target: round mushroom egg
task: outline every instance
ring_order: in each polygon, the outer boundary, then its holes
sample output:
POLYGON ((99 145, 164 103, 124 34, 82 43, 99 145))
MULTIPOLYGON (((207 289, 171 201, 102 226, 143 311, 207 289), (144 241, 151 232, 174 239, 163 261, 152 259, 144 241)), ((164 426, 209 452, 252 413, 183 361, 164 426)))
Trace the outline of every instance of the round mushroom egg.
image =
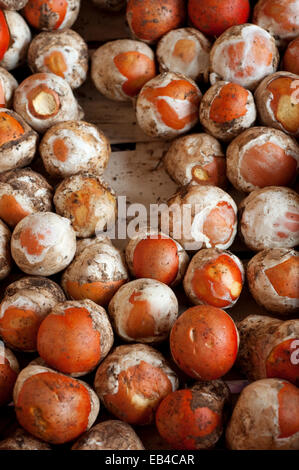
POLYGON ((296 75, 299 75, 299 63, 298 59, 299 53, 299 36, 289 43, 287 48, 283 57, 282 67, 281 68, 285 71, 292 73, 296 75))
POLYGON ((211 45, 210 41, 199 31, 193 28, 182 28, 172 30, 163 36, 158 44, 156 53, 161 73, 170 71, 183 74, 196 81, 208 79, 209 63, 209 56, 211 45))
POLYGON ((14 92, 18 86, 18 83, 12 74, 11 74, 4 68, 0 66, 0 108, 10 108, 12 105, 13 98, 14 92))
POLYGON ((2 280, 6 277, 7 277, 11 270, 12 263, 11 260, 10 247, 11 233, 7 226, 0 219, 0 280, 2 280))
POLYGON ((15 11, 0 11, 1 37, 0 67, 1 66, 8 70, 12 70, 20 66, 25 62, 28 48, 32 37, 30 29, 21 15, 15 11))
POLYGON ((29 0, 0 0, 0 8, 1 8, 9 10, 19 10, 23 8, 25 8, 24 7, 28 1, 29 0))
POLYGON ((61 271, 69 265, 75 255, 76 245, 76 235, 72 228, 69 220, 54 213, 50 212, 38 212, 27 216, 18 223, 13 232, 11 242, 11 250, 13 259, 21 270, 27 274, 49 276, 61 271))
POLYGON ((44 32, 37 35, 31 43, 28 52, 28 64, 33 73, 53 73, 63 78, 68 82, 72 89, 78 88, 83 84, 87 77, 88 67, 88 49, 87 45, 81 36, 76 32, 69 29, 60 31, 44 32))
POLYGON ((80 7, 80 0, 28 0, 23 12, 26 19, 31 26, 39 30, 44 30, 48 31, 59 30, 72 27, 78 16, 80 7))

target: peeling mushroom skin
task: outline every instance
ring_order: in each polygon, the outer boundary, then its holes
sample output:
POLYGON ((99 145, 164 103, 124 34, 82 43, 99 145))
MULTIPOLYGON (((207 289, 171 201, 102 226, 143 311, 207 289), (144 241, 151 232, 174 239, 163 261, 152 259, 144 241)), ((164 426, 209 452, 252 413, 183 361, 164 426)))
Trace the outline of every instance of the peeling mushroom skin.
POLYGON ((126 4, 126 0, 92 0, 95 5, 102 9, 106 11, 112 12, 119 12, 125 8, 126 4))
POLYGON ((111 352, 99 367, 96 373, 94 384, 96 392, 108 411, 121 420, 130 424, 139 425, 145 425, 153 422, 155 413, 158 406, 162 399, 167 395, 178 388, 178 380, 175 373, 170 368, 162 355, 150 346, 139 344, 118 346, 112 353, 111 352))
POLYGON ((11 270, 12 262, 11 263, 10 245, 11 233, 7 226, 0 219, 0 280, 2 280, 7 277, 11 270))
POLYGON ((269 187, 254 191, 242 201, 239 208, 240 212, 240 232, 247 246, 254 251, 259 251, 270 248, 292 248, 299 244, 299 195, 294 191, 284 187, 270 186, 269 187))
POLYGON ((186 9, 184 0, 164 0, 162 4, 160 0, 128 0, 127 4, 126 15, 127 21, 133 37, 150 44, 156 43, 162 36, 170 31, 179 27, 184 23, 186 16, 186 9))
POLYGON ((9 46, 4 55, 1 59, 0 64, 3 67, 8 70, 12 70, 23 64, 26 60, 27 51, 31 40, 31 32, 27 24, 23 18, 20 14, 14 11, 5 11, 4 14, 7 24, 9 30, 10 40, 9 46))
POLYGON ((18 86, 18 83, 12 74, 11 74, 4 68, 0 66, 0 109, 3 108, 10 108, 12 104, 14 92, 18 86))
POLYGON ((62 279, 62 286, 67 295, 70 299, 79 300, 88 298, 103 306, 107 305, 115 293, 122 285, 128 281, 128 273, 122 253, 111 244, 110 240, 88 239, 78 241, 78 246, 77 253, 73 261, 63 274, 62 279))
POLYGON ((282 316, 286 316, 299 311, 299 254, 294 250, 279 248, 260 251, 250 261, 247 268, 247 278, 250 290, 253 296, 257 302, 271 312, 276 312, 282 316))
POLYGON ((210 80, 212 85, 218 80, 222 80, 236 83, 251 90, 255 89, 259 83, 263 78, 277 70, 279 59, 279 54, 275 44, 275 40, 269 33, 259 26, 251 24, 242 24, 244 25, 233 26, 225 31, 214 43, 211 50, 210 61, 210 72, 211 70, 210 80))
POLYGON ((23 428, 35 437, 51 444, 62 444, 73 440, 77 438, 91 427, 98 415, 100 406, 99 401, 94 391, 86 383, 57 372, 49 368, 37 365, 33 366, 29 365, 20 372, 14 388, 14 403, 18 421, 23 428))
POLYGON ((70 28, 74 23, 78 17, 80 6, 80 0, 28 0, 28 1, 23 11, 24 16, 30 25, 39 30, 47 30, 45 31, 60 30, 70 28))
POLYGON ((51 211, 52 205, 52 188, 47 182, 44 177, 28 168, 29 169, 18 169, 0 174, 0 218, 12 228, 23 218, 28 215, 36 212, 51 211))
MULTIPOLYGON (((237 232, 237 207, 230 195, 218 187, 214 186, 189 185, 181 189, 167 201, 168 208, 166 212, 166 217, 169 212, 169 225, 170 235, 182 245, 187 250, 197 251, 202 248, 211 248, 226 249, 230 247, 233 242, 237 232)), ((161 224, 163 224, 164 216, 162 211, 161 218, 161 224)))
POLYGON ((130 271, 133 277, 138 278, 148 278, 157 280, 169 286, 173 286, 179 283, 184 275, 189 261, 189 258, 186 252, 179 243, 163 233, 153 229, 141 229, 135 237, 131 238, 126 248, 126 260, 130 271))
POLYGON ((226 154, 227 174, 228 178, 235 188, 244 192, 251 192, 269 186, 290 186, 295 180, 299 164, 299 145, 292 137, 277 129, 262 127, 254 127, 245 131, 235 138, 230 144, 227 149, 226 154))
POLYGON ((1 0, 0 3, 0 8, 6 9, 9 10, 19 10, 23 8, 25 8, 24 7, 28 1, 29 0, 1 0))
POLYGON ((272 379, 267 379, 259 380, 248 385, 241 393, 234 410, 226 431, 226 440, 228 448, 234 450, 299 450, 299 389, 286 381, 276 378, 272 379))
POLYGON ((87 45, 81 36, 74 31, 68 29, 63 31, 43 32, 37 35, 31 43, 28 52, 28 64, 33 73, 53 73, 63 78, 68 82, 72 89, 78 88, 83 84, 87 77, 88 67, 88 49, 87 45))
MULTIPOLYGON (((2 344, 0 350, 0 407, 8 404, 12 400, 13 394, 13 390, 19 371, 19 365, 17 360, 14 354, 7 348, 2 344)), ((1 451, 1 445, 0 448, 1 451)))
POLYGON ((228 386, 221 380, 215 380, 207 382, 198 382, 190 389, 178 390, 171 393, 163 399, 158 408, 156 415, 156 423, 159 434, 170 444, 172 448, 193 450, 208 449, 212 448, 222 435, 226 417, 225 413, 230 401, 230 392, 228 386))
POLYGON ((168 286, 156 280, 150 279, 137 279, 122 286, 115 294, 109 304, 108 311, 116 333, 126 342, 154 343, 166 340, 169 334, 170 330, 178 315, 178 302, 174 293, 168 286))
POLYGON ((284 46, 285 44, 299 35, 299 19, 298 15, 299 7, 299 0, 259 0, 254 9, 253 16, 253 22, 268 31, 273 36, 274 36, 279 46, 284 46))
POLYGON ((299 319, 285 321, 263 315, 250 315, 237 324, 240 337, 240 345, 237 363, 242 372, 247 376, 249 380, 256 380, 266 378, 272 378, 276 377, 287 380, 299 386, 299 365, 297 360, 299 339, 299 319))
POLYGON ((15 228, 12 236, 11 245, 12 257, 20 269, 27 274, 49 276, 57 273, 67 267, 73 259, 76 248, 76 235, 72 228, 69 220, 51 212, 39 212, 27 216, 20 221, 15 228))
POLYGON ((31 163, 35 155, 37 145, 38 135, 17 113, 8 109, 0 108, 0 173, 19 168, 21 168, 31 163))
POLYGON ((177 319, 170 333, 170 347, 172 356, 178 367, 182 370, 189 376, 198 380, 212 380, 217 379, 225 375, 232 367, 237 357, 239 341, 238 331, 234 322, 230 316, 223 310, 209 305, 200 305, 188 309, 177 319))
POLYGON ((90 300, 86 299, 79 301, 68 301, 57 304, 44 319, 39 328, 37 338, 37 349, 40 356, 50 367, 73 377, 77 377, 85 375, 93 370, 107 355, 113 344, 114 337, 112 328, 105 310, 90 300))
POLYGON ((283 71, 271 75, 265 78, 260 84, 256 90, 255 95, 256 104, 260 120, 263 125, 276 128, 296 137, 299 137, 299 76, 283 71))
POLYGON ((113 41, 107 43, 98 48, 92 56, 91 76, 94 84, 98 91, 108 98, 117 101, 130 101, 137 96, 143 86, 150 80, 156 76, 156 69, 154 53, 150 47, 139 41, 135 41, 128 39, 122 39, 113 41))
POLYGON ((80 120, 83 116, 83 112, 81 108, 78 104, 68 83, 62 78, 57 75, 50 73, 39 73, 30 76, 23 81, 15 91, 14 100, 14 108, 23 118, 23 119, 37 131, 43 133, 56 123, 71 120, 80 120))
POLYGON ((197 252, 192 259, 188 267, 184 280, 184 289, 190 301, 195 305, 205 304, 224 309, 232 307, 237 301, 241 293, 245 277, 244 270, 242 263, 238 257, 229 252, 211 248, 209 249, 203 249, 197 252))
POLYGON ((136 111, 137 121, 142 130, 149 136, 167 139, 175 137, 190 130, 198 121, 198 113, 199 105, 202 95, 199 89, 194 81, 182 75, 171 72, 167 72, 157 76, 148 82, 141 90, 136 103, 136 111))
POLYGON ((0 442, 0 451, 7 450, 25 451, 38 450, 51 450, 51 447, 47 444, 34 437, 21 428, 18 428, 14 433, 5 439, 0 442))
POLYGON ((46 132, 42 139, 39 149, 44 165, 48 173, 52 176, 62 178, 68 177, 80 173, 87 172, 96 175, 101 175, 106 167, 109 159, 111 150, 109 142, 103 133, 95 125, 82 121, 66 121, 54 125, 46 132))
POLYGON ((214 185, 222 188, 226 186, 226 165, 225 156, 219 142, 212 135, 202 133, 180 137, 174 140, 170 146, 163 160, 166 170, 172 179, 179 185, 184 186, 189 184, 200 185, 214 185))
MULTIPOLYGON (((122 421, 116 420, 107 420, 92 427, 89 431, 79 438, 79 440, 72 446, 72 450, 139 450, 144 450, 144 447, 142 443, 132 427, 128 424, 122 421)), ((0 448, 1 450, 1 443, 0 448)))
POLYGON ((299 36, 290 42, 286 50, 283 58, 282 67, 283 70, 299 76, 299 63, 298 59, 299 53, 299 36))
POLYGON ((243 87, 235 83, 226 82, 220 81, 213 85, 203 96, 200 106, 200 121, 205 130, 217 139, 227 142, 231 140, 253 124, 256 118, 256 109, 252 93, 243 87))
POLYGON ((191 28, 181 28, 179 29, 173 30, 162 37, 158 44, 156 53, 160 68, 160 73, 171 71, 177 73, 183 74, 196 81, 199 80, 207 80, 209 67, 209 56, 211 45, 210 41, 198 30, 191 28))
POLYGON ((57 188, 54 197, 54 202, 57 213, 71 220, 72 226, 78 237, 90 237, 97 233, 102 232, 114 222, 116 215, 117 205, 114 193, 100 177, 85 173, 81 173, 64 179, 57 188))
POLYGON ((3 339, 12 349, 27 352, 36 352, 37 332, 42 321, 56 304, 65 300, 64 294, 61 288, 56 283, 49 279, 42 277, 32 277, 22 278, 10 284, 6 289, 3 300, 0 305, 0 334, 3 339))

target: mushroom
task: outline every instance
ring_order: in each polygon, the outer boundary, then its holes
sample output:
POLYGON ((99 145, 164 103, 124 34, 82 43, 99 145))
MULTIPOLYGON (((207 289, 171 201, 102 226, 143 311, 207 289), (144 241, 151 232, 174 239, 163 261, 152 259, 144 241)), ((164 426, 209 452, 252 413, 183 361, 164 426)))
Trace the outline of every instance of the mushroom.
POLYGON ((0 342, 0 407, 4 406, 11 402, 13 394, 13 390, 17 377, 19 373, 19 366, 18 361, 14 354, 0 342))
POLYGON ((288 72, 292 73, 296 75, 299 75, 299 63, 297 59, 299 55, 299 36, 289 43, 287 48, 283 57, 282 65, 282 69, 288 72))
POLYGON ((25 8, 24 7, 28 1, 29 0, 0 0, 0 8, 1 8, 9 10, 19 10, 23 8, 25 8))
POLYGON ((23 64, 25 62, 28 48, 31 40, 31 32, 26 22, 20 14, 15 11, 0 11, 1 35, 2 50, 0 54, 0 66, 1 66, 8 70, 12 70, 23 64))
POLYGON ((39 30, 53 31, 53 30, 69 28, 74 24, 78 16, 80 7, 80 0, 52 0, 50 3, 49 0, 28 0, 28 1, 23 11, 24 16, 31 26, 39 30))
POLYGON ((20 451, 25 450, 23 451, 40 450, 51 450, 51 447, 49 445, 34 437, 21 428, 18 428, 14 433, 5 439, 0 442, 0 450, 14 450, 20 451))
POLYGON ((9 73, 5 68, 1 67, 0 68, 0 108, 10 108, 12 105, 13 98, 14 92, 18 86, 18 83, 11 73, 9 73))
POLYGON ((2 280, 6 277, 7 277, 11 270, 11 265, 12 265, 11 261, 10 246, 11 233, 7 226, 0 219, 0 280, 2 280))

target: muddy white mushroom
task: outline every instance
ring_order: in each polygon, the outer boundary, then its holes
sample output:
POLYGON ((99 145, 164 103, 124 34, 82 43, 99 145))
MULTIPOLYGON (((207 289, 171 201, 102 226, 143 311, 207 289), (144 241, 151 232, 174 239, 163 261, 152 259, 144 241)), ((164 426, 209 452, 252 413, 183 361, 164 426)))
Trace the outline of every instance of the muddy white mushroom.
POLYGON ((168 209, 162 212, 161 217, 161 227, 163 230, 163 224, 168 222, 169 216, 169 225, 170 235, 175 239, 187 250, 198 250, 202 248, 213 248, 226 249, 230 247, 234 240, 237 230, 237 208, 235 203, 231 196, 221 189, 215 186, 190 185, 181 189, 167 201, 168 209))
POLYGON ((68 301, 57 304, 44 319, 39 328, 37 338, 37 349, 40 356, 50 367, 73 377, 77 377, 85 375, 94 369, 105 357, 113 345, 114 337, 112 328, 106 312, 103 308, 96 304, 90 300, 86 299, 79 301, 68 301))
POLYGON ((294 139, 278 129, 263 127, 254 127, 245 131, 233 140, 228 147, 226 152, 227 176, 236 189, 245 192, 249 192, 269 186, 289 186, 294 182, 299 164, 299 145, 294 139))
POLYGON ((205 130, 215 137, 225 142, 229 141, 253 124, 256 118, 256 109, 252 93, 243 87, 235 83, 220 81, 211 86, 204 95, 200 105, 200 121, 205 130))
POLYGON ((130 239, 125 251, 127 264, 133 277, 138 278, 146 278, 155 279, 167 285, 173 286, 179 283, 184 275, 189 261, 187 253, 179 243, 163 233, 153 229, 141 229, 138 234, 130 239))
POLYGON ((167 339, 171 328, 177 317, 178 313, 178 302, 174 293, 168 286, 154 279, 137 279, 122 286, 115 294, 109 304, 108 310, 115 332, 125 341, 130 342, 137 341, 141 343, 151 343, 160 342, 167 339))
POLYGON ((225 156, 219 142, 211 135, 203 133, 184 136, 174 140, 171 145, 164 158, 164 165, 168 173, 177 184, 184 186, 189 184, 212 185, 222 187, 226 187, 226 165, 225 156))
POLYGON ((53 1, 49 2, 49 0, 28 0, 28 1, 23 11, 24 16, 30 25, 39 30, 47 30, 45 31, 59 30, 72 27, 78 16, 80 7, 80 0, 67 0, 53 1))
POLYGON ((240 232, 247 246, 254 251, 258 251, 270 248, 291 248, 296 246, 299 242, 299 195, 294 191, 284 187, 271 186, 254 191, 242 201, 239 207, 240 211, 240 232))
POLYGON ((175 137, 188 131, 195 126, 199 119, 198 115, 199 105, 202 95, 199 89, 194 81, 182 75, 171 72, 167 72, 157 76, 148 82, 141 90, 136 103, 136 111, 137 121, 142 130, 148 135, 152 137, 158 137, 167 139, 175 137))
POLYGON ((156 76, 156 69, 154 53, 150 47, 141 42, 128 39, 121 39, 115 41, 109 42, 100 47, 92 56, 92 61, 91 76, 94 84, 101 93, 108 98, 118 101, 128 101, 137 96, 143 85, 156 76))
POLYGON ((20 114, 25 121, 36 130, 41 133, 45 132, 48 128, 59 122, 70 120, 80 120, 83 116, 83 112, 81 108, 78 104, 68 83, 62 78, 57 75, 50 73, 39 73, 30 76, 23 81, 15 91, 14 100, 14 108, 17 113, 20 114))
POLYGON ((158 44, 156 53, 160 68, 160 73, 170 71, 183 74, 196 81, 208 79, 209 63, 209 56, 211 45, 209 40, 199 31, 193 28, 183 28, 173 30, 162 37, 158 44))
POLYGON ((62 286, 70 299, 78 300, 88 298, 103 306, 107 305, 115 293, 122 285, 128 281, 128 273, 122 253, 116 248, 112 244, 108 239, 103 240, 97 239, 87 239, 79 241, 76 255, 73 261, 63 274, 62 281, 62 286))
POLYGON ((36 151, 37 145, 38 135, 23 119, 23 118, 13 111, 5 108, 0 108, 0 173, 10 170, 23 167, 31 163, 36 151))
POLYGON ((12 105, 13 98, 14 92, 18 86, 18 83, 12 74, 11 74, 4 68, 0 66, 0 108, 10 108, 12 105))
POLYGON ((28 215, 36 212, 51 211, 52 205, 52 188, 47 182, 43 176, 29 169, 18 169, 0 174, 0 218, 10 226, 13 227, 23 218, 28 215))
POLYGON ((45 168, 50 175, 56 177, 63 178, 84 172, 88 172, 97 175, 101 175, 106 167, 109 159, 111 150, 109 142, 103 133, 95 125, 82 121, 66 121, 54 125, 46 132, 42 139, 39 149, 45 168))
POLYGON ((114 193, 102 179, 103 178, 87 173, 83 173, 66 178, 60 183, 55 192, 54 201, 57 213, 69 219, 78 237, 90 237, 105 230, 115 224, 117 205, 114 193))
POLYGON ((124 9, 124 8, 126 4, 126 0, 92 0, 95 5, 101 9, 106 10, 110 12, 118 12, 124 9))
POLYGON ((299 76, 285 71, 281 71, 273 74, 265 78, 260 84, 256 90, 255 95, 256 104, 260 120, 263 125, 276 128, 296 137, 299 137, 299 76))
POLYGON ((19 366, 18 361, 14 354, 0 341, 0 407, 7 404, 12 401, 13 394, 13 390, 19 371, 19 366))
POLYGON ((245 276, 243 265, 239 258, 230 252, 211 248, 201 250, 196 253, 189 264, 184 280, 184 288, 187 295, 191 302, 195 305, 205 304, 224 309, 232 307, 237 301, 241 293, 245 276))
POLYGON ((46 442, 56 444, 61 444, 75 439, 92 426, 98 415, 100 406, 98 398, 92 388, 84 382, 57 372, 49 368, 37 365, 33 366, 31 365, 22 370, 18 377, 14 389, 14 402, 18 421, 23 428, 34 436, 46 442), (40 416, 42 416, 42 427, 40 424, 40 416))
POLYGON ((0 280, 4 279, 10 273, 12 262, 11 264, 10 245, 11 233, 7 226, 0 219, 0 280))
POLYGON ((11 241, 11 248, 12 256, 19 268, 27 274, 47 276, 53 275, 67 267, 73 259, 76 248, 76 235, 72 228, 69 220, 54 213, 50 212, 40 212, 26 216, 18 223, 14 230, 11 241))
POLYGON ((15 450, 19 451, 26 450, 24 451, 39 450, 51 450, 51 447, 49 445, 34 437, 21 428, 18 428, 14 433, 5 439, 0 442, 0 450, 15 450))
POLYGON ((211 49, 210 62, 210 69, 211 73, 210 78, 212 85, 217 80, 222 80, 236 83, 251 90, 254 89, 263 78, 277 70, 279 60, 279 56, 274 39, 269 33, 259 26, 251 24, 243 24, 230 27, 216 40, 211 49))
POLYGON ((294 250, 279 248, 260 251, 250 261, 247 268, 247 278, 250 290, 256 301, 268 310, 272 312, 276 312, 284 316, 295 313, 299 310, 299 288, 298 284, 299 264, 299 254, 294 250))
POLYGON ((42 277, 24 277, 12 283, 6 288, 3 300, 0 305, 0 334, 5 342, 13 349, 27 352, 36 351, 37 335, 38 329, 42 321, 56 304, 65 300, 65 296, 61 288, 56 283, 49 279, 42 277))
POLYGON ((28 1, 29 0, 0 0, 0 8, 1 8, 9 10, 19 10, 23 8, 25 8, 24 7, 28 1))
POLYGON ((298 422, 299 418, 298 414, 299 406, 299 389, 286 381, 278 378, 268 379, 259 380, 248 385, 241 393, 234 410, 226 431, 226 441, 229 448, 235 450, 299 450, 299 431, 298 422))
POLYGON ((1 66, 8 70, 12 70, 21 65, 25 62, 28 48, 31 40, 31 32, 26 22, 20 14, 15 11, 0 11, 0 22, 2 27, 1 32, 2 51, 0 54, 0 66, 1 66))
MULTIPOLYGON (((94 426, 87 432, 80 437, 78 441, 72 446, 72 450, 144 450, 144 447, 142 443, 132 427, 128 424, 122 421, 116 420, 107 420, 94 426)), ((0 444, 0 450, 1 448, 1 442, 0 444)))
POLYGON ((178 388, 178 380, 176 374, 169 366, 160 352, 147 345, 139 344, 119 346, 102 362, 97 370, 94 382, 94 387, 98 396, 104 404, 108 411, 123 421, 132 424, 148 424, 152 422, 154 418, 156 409, 163 398, 171 392, 178 388))
POLYGON ((31 43, 28 52, 28 64, 33 73, 53 73, 65 79, 73 89, 80 87, 86 79, 88 68, 88 49, 87 45, 81 36, 74 31, 68 29, 63 31, 43 32, 37 35, 31 43))

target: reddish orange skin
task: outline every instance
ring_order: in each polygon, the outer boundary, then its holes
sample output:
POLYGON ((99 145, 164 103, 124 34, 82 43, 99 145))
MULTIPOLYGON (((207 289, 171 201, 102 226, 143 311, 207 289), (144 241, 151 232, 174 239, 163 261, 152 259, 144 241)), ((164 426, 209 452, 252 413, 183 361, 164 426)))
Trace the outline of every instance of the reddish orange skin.
POLYGON ((145 83, 156 76, 156 68, 154 60, 152 60, 144 54, 136 51, 130 51, 118 54, 114 59, 114 63, 118 69, 121 74, 125 76, 127 80, 122 86, 123 91, 129 96, 133 97, 137 95, 145 83))
POLYGON ((243 63, 244 52, 247 45, 245 41, 239 41, 233 44, 228 45, 226 49, 229 59, 229 64, 231 69, 235 71, 235 77, 238 78, 250 77, 255 75, 256 66, 262 65, 269 66, 273 59, 273 54, 271 50, 269 50, 269 41, 265 38, 257 33, 255 37, 254 41, 251 47, 251 51, 253 56, 253 62, 240 70, 240 63, 243 63))
POLYGON ((4 90, 1 82, 0 85, 0 108, 3 107, 5 108, 6 107, 6 103, 4 90))
POLYGON ((170 346, 172 355, 175 361, 182 370, 188 375, 195 378, 205 380, 211 380, 219 378, 229 371, 235 362, 238 350, 238 336, 236 328, 232 319, 223 310, 210 306, 196 306, 185 311, 176 321, 171 331, 170 338, 170 346))
POLYGON ((32 232, 30 228, 25 228, 20 234, 20 243, 22 247, 26 249, 26 250, 29 255, 35 255, 40 256, 44 250, 45 248, 42 244, 38 243, 43 240, 44 240, 45 236, 44 234, 37 234, 37 235, 32 232))
POLYGON ((196 42, 190 39, 181 39, 177 41, 173 50, 173 56, 178 58, 187 64, 191 63, 194 59, 196 54, 196 42))
POLYGON ((4 112, 0 112, 0 146, 1 146, 11 141, 14 141, 22 137, 25 132, 22 126, 15 118, 4 112))
POLYGON ((132 305, 130 313, 125 326, 125 331, 128 336, 135 339, 155 336, 155 320, 151 313, 151 307, 150 303, 146 300, 142 300, 138 299, 143 293, 136 291, 131 294, 129 301, 132 305))
POLYGON ((47 17, 51 13, 55 12, 58 16, 54 29, 58 29, 63 22, 67 12, 68 4, 68 0, 29 0, 23 11, 26 19, 30 24, 32 26, 38 29, 44 24, 43 17, 47 17))
POLYGON ((280 431, 281 431, 280 438, 285 438, 289 437, 293 435, 299 431, 299 389, 293 385, 286 382, 281 389, 278 394, 278 398, 279 410, 278 414, 280 431))
POLYGON ((299 364, 293 363, 291 359, 297 348, 292 347, 294 343, 299 342, 299 338, 292 338, 282 342, 273 348, 267 359, 266 366, 267 378, 280 378, 285 379, 293 383, 298 386, 299 384, 299 364))
POLYGON ((204 33, 210 36, 218 36, 231 26, 246 23, 249 17, 250 11, 250 5, 248 0, 206 0, 202 1, 194 0, 189 0, 188 5, 188 11, 189 17, 194 26, 204 33))
POLYGON ((203 225, 203 233, 209 238, 210 242, 213 247, 218 244, 226 244, 230 239, 233 233, 234 227, 236 220, 236 215, 231 205, 226 202, 220 202, 207 216, 203 225))
POLYGON ((133 267, 135 278, 148 278, 155 279, 168 285, 172 283, 176 279, 179 267, 178 249, 174 241, 160 235, 155 239, 149 237, 140 241, 137 245, 134 251, 133 262, 133 267))
POLYGON ((294 132, 298 131, 299 125, 299 103, 294 104, 292 101, 292 96, 298 96, 299 86, 299 80, 297 84, 295 79, 288 77, 279 77, 273 80, 269 83, 267 88, 272 95, 270 105, 275 117, 287 132, 294 132), (293 88, 292 88, 293 84, 297 85, 293 88))
MULTIPOLYGON (((105 394, 105 405, 107 409, 120 419, 128 423, 141 425, 150 423, 157 407, 161 400, 172 391, 171 382, 165 373, 160 369, 143 361, 141 361, 137 366, 130 367, 126 370, 121 372, 118 377, 118 390, 116 394, 105 394), (144 401, 144 403, 133 403, 136 398, 144 401)), ((106 380, 110 372, 106 371, 104 379, 106 380)))
POLYGON ((233 83, 230 83, 225 85, 221 88, 220 92, 215 98, 212 103, 210 110, 209 116, 211 120, 217 123, 222 124, 239 118, 246 115, 247 110, 246 106, 249 94, 247 90, 241 86, 233 83))
POLYGON ((199 444, 202 437, 207 437, 220 427, 221 423, 221 416, 208 407, 201 407, 196 401, 193 390, 188 389, 172 392, 163 399, 158 408, 156 415, 156 424, 160 435, 175 449, 182 449, 195 450, 200 448, 199 444))
POLYGON ((11 368, 9 363, 7 359, 3 357, 3 354, 0 354, 0 407, 9 403, 12 399, 13 390, 15 382, 17 378, 17 373, 11 368))
POLYGON ((182 79, 178 80, 174 80, 166 86, 162 87, 152 88, 148 87, 143 91, 143 95, 147 100, 155 105, 160 115, 163 122, 169 127, 176 130, 180 130, 190 123, 197 120, 198 110, 189 114, 182 118, 180 118, 175 110, 162 98, 165 96, 180 100, 187 100, 197 108, 199 105, 201 99, 198 91, 193 84, 185 80, 182 79))
POLYGON ((65 73, 67 70, 67 64, 63 55, 62 52, 57 50, 58 51, 53 51, 50 55, 46 56, 44 60, 44 64, 48 67, 51 72, 63 78, 65 78, 65 73))
POLYGON ((156 42, 165 34, 171 30, 179 27, 184 23, 186 15, 184 0, 163 0, 163 3, 159 0, 128 0, 127 7, 127 18, 131 18, 131 28, 134 34, 140 39, 145 41, 156 42))
POLYGON ((265 273, 278 295, 284 297, 295 298, 299 298, 299 257, 292 256, 287 260, 273 267, 266 270, 265 273))
POLYGON ((38 315, 32 310, 21 309, 16 307, 11 306, 5 311, 3 316, 0 320, 0 333, 3 339, 14 348, 24 351, 35 351, 36 349, 37 335, 38 329, 42 320, 42 317, 38 315))
POLYGON ((4 56, 10 45, 10 34, 7 22, 5 16, 5 15, 1 9, 0 11, 0 61, 2 60, 4 56))
POLYGON ((4 221, 9 225, 13 227, 26 216, 30 213, 24 209, 16 200, 12 195, 4 194, 0 200, 0 218, 4 221))
POLYGON ((296 19, 293 23, 293 16, 289 14, 287 7, 291 4, 295 4, 294 0, 264 0, 261 2, 259 2, 255 8, 254 15, 255 13, 255 22, 259 25, 259 18, 265 15, 270 19, 272 19, 279 25, 280 29, 282 29, 286 32, 293 32, 297 27, 296 19))
POLYGON ((31 114, 36 117, 40 119, 47 119, 50 117, 55 116, 58 112, 60 108, 60 101, 59 96, 54 90, 50 89, 47 85, 43 84, 41 84, 36 87, 30 91, 27 97, 28 101, 28 107, 31 114), (54 111, 50 114, 46 115, 43 114, 39 114, 36 110, 33 103, 34 99, 42 92, 52 96, 54 99, 55 103, 55 107, 54 111))
POLYGON ((198 184, 207 185, 214 185, 222 188, 226 186, 226 162, 224 158, 215 156, 211 162, 203 166, 196 165, 192 169, 192 180, 197 182, 198 184), (204 179, 196 177, 196 170, 200 170, 201 174, 203 174, 204 179))
POLYGON ((68 159, 69 154, 69 150, 63 139, 59 138, 57 138, 53 143, 53 152, 57 160, 64 162, 68 159))
POLYGON ((299 75, 299 63, 298 59, 299 55, 299 37, 298 37, 291 42, 290 42, 285 53, 283 60, 283 70, 287 71, 294 74, 299 75))
POLYGON ((242 287, 242 274, 238 266, 233 259, 224 254, 205 264, 201 269, 197 269, 194 273, 192 281, 192 287, 199 300, 200 300, 204 303, 220 308, 226 307, 239 297, 242 287), (240 288, 236 288, 238 284, 240 288))
POLYGON ((85 308, 79 308, 71 307, 64 310, 64 315, 50 314, 44 319, 39 329, 37 339, 37 347, 39 354, 46 362, 49 366, 67 374, 87 372, 91 370, 100 362, 101 355, 100 332, 95 329, 89 311, 85 308))
POLYGON ((102 306, 104 306, 108 304, 117 290, 128 281, 125 279, 122 279, 114 281, 101 281, 82 284, 75 281, 67 281, 66 285, 66 289, 68 294, 72 299, 76 300, 80 300, 89 299, 102 306))
POLYGON ((36 374, 28 378, 24 383, 16 400, 15 405, 16 414, 20 425, 33 435, 38 438, 53 444, 61 444, 73 440, 81 434, 87 429, 89 416, 91 409, 90 399, 88 390, 79 382, 69 377, 63 376, 54 372, 45 372, 36 374))
POLYGON ((293 181, 296 174, 297 163, 295 159, 279 146, 271 142, 267 142, 261 145, 252 145, 244 154, 241 163, 240 172, 244 179, 250 183, 260 188, 273 185, 278 186, 287 186, 293 181))

